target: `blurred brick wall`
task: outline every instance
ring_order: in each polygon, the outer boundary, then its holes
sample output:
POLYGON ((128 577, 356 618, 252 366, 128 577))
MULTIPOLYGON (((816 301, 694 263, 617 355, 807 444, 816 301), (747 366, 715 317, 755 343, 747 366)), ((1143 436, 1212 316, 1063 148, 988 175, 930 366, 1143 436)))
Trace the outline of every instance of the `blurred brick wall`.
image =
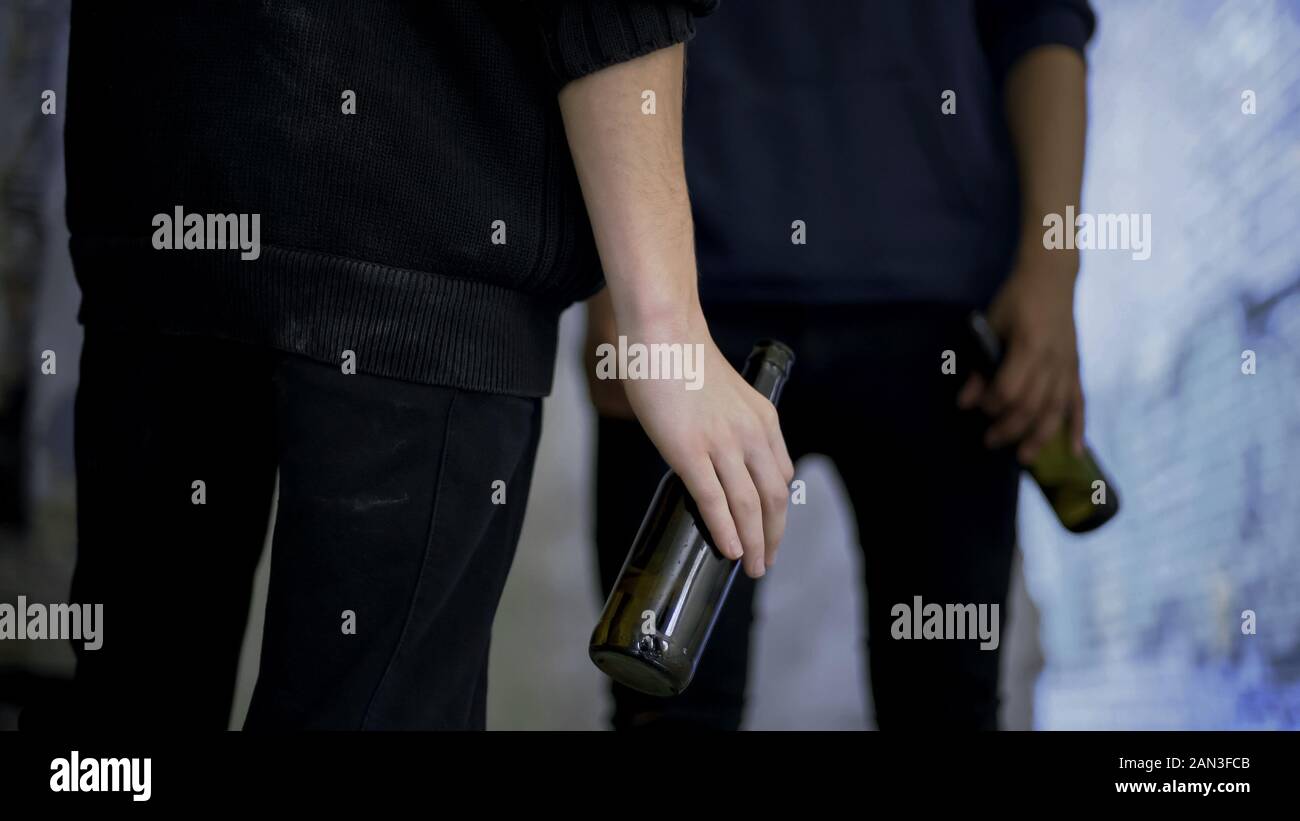
POLYGON ((1027 486, 1021 533, 1029 588, 1041 609, 1046 668, 1037 688, 1036 723, 1043 728, 1300 728, 1300 388, 1300 4, 1292 0, 1243 0, 1239 2, 1097 0, 1100 25, 1091 55, 1089 152, 1083 208, 1095 212, 1151 212, 1153 254, 1143 263, 1120 251, 1084 251, 1078 309, 1091 440, 1121 490, 1124 511, 1094 536, 1072 537, 1056 528, 1034 488, 1027 486), (1243 376, 1240 356, 1246 348, 1258 354, 1258 373, 1243 376), (1257 612, 1257 635, 1242 635, 1241 612, 1257 612), (1242 91, 1255 91, 1257 114, 1242 114, 1242 91))

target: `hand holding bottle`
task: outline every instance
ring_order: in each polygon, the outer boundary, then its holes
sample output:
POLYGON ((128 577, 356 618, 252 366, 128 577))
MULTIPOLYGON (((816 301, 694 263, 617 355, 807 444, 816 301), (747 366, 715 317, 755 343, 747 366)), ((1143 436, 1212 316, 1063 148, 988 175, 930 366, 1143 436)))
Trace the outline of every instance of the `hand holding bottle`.
MULTIPOLYGON (((680 693, 690 684, 740 565, 716 549, 681 478, 670 470, 662 479, 588 643, 590 657, 604 672, 625 685, 649 694, 665 696, 680 693)), ((780 398, 794 361, 793 351, 775 340, 759 340, 746 361, 742 380, 774 407, 780 398)))
POLYGON ((723 357, 708 332, 701 312, 684 319, 650 324, 626 323, 620 331, 632 341, 682 343, 702 346, 702 387, 689 391, 680 380, 628 379, 622 382, 630 405, 647 434, 670 467, 683 480, 719 550, 730 559, 741 559, 746 575, 758 579, 772 563, 785 528, 789 489, 794 473, 773 403, 756 391, 723 357))
POLYGON ((980 407, 993 418, 985 441, 991 449, 1018 442, 1017 456, 1022 464, 1029 465, 1062 427, 1068 426, 1070 444, 1076 456, 1082 453, 1084 437, 1084 412, 1073 310, 1073 294, 1078 260, 1041 250, 1022 251, 1019 263, 990 306, 988 321, 1006 347, 1003 360, 991 382, 980 375, 972 375, 959 394, 958 403, 963 408, 980 407))

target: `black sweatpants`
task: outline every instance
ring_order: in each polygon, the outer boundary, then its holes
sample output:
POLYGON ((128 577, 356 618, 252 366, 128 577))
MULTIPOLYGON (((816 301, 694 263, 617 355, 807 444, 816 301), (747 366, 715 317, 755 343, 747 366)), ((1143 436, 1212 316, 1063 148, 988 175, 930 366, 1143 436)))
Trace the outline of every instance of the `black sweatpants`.
MULTIPOLYGON (((998 604, 1002 636, 1014 543, 1019 470, 1012 448, 989 452, 981 442, 987 424, 980 414, 958 411, 955 398, 971 361, 961 329, 966 310, 958 305, 815 306, 707 305, 708 325, 723 354, 738 368, 757 339, 770 336, 790 344, 798 357, 780 405, 781 425, 792 459, 818 452, 833 459, 856 515, 867 599, 867 639, 876 718, 879 728, 996 728, 999 652, 979 649, 979 640, 893 640, 891 607, 921 596, 924 604, 998 604), (958 375, 942 374, 943 351, 957 352, 958 375)), ((661 700, 613 684, 616 729, 739 728, 743 711, 756 583, 739 573, 692 684, 681 696, 661 700)), ((604 418, 599 423, 596 489, 597 540, 602 590, 608 595, 665 466, 636 421, 604 418)), ((772 573, 800 573, 800 545, 786 538, 772 573)))
POLYGON ((80 650, 68 720, 83 725, 225 729, 254 573, 264 543, 277 467, 280 483, 260 671, 245 728, 483 728, 490 629, 520 532, 541 424, 541 400, 484 394, 341 372, 341 367, 226 341, 87 329, 75 411, 79 546, 71 601, 104 604, 103 648, 80 650))

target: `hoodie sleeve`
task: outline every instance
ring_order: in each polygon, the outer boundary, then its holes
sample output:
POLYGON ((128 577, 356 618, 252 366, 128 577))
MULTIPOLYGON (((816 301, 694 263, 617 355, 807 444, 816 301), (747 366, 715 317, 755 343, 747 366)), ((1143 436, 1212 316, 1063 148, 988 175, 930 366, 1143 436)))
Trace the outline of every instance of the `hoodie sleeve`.
POLYGON ((1033 48, 1050 44, 1065 45, 1082 53, 1096 26, 1096 18, 1088 0, 977 0, 976 12, 982 41, 997 76, 1003 78, 1018 59, 1033 48))
POLYGON ((718 6, 718 0, 556 0, 528 0, 540 26, 547 57, 557 88, 573 80, 606 67, 691 39, 695 33, 695 18, 709 14, 718 6))

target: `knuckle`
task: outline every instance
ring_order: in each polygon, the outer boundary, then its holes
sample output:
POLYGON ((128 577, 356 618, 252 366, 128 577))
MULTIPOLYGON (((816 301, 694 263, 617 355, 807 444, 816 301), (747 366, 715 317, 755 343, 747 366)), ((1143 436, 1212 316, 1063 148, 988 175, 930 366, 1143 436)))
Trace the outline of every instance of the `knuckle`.
POLYGON ((756 421, 751 415, 743 414, 733 420, 728 430, 723 436, 727 444, 733 448, 738 444, 744 444, 747 448, 755 439, 759 426, 756 421))
POLYGON ((719 456, 735 452, 738 440, 738 433, 735 428, 718 430, 711 433, 701 449, 709 454, 715 459, 719 456))
POLYGON ((778 486, 769 487, 765 494, 765 501, 768 506, 773 509, 779 510, 784 508, 788 501, 787 492, 784 487, 778 486))
POLYGON ((739 512, 747 517, 750 517, 759 512, 761 507, 758 495, 754 492, 741 494, 734 505, 739 512))

